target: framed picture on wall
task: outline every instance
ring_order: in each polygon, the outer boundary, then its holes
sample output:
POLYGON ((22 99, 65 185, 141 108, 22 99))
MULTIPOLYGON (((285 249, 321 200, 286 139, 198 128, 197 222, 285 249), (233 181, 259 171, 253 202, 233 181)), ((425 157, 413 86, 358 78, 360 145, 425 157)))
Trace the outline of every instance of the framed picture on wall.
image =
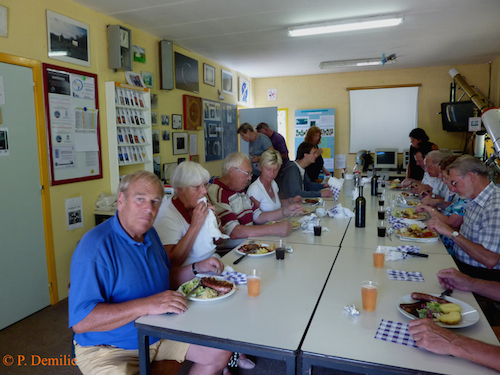
POLYGON ((89 25, 51 11, 47 9, 46 13, 47 21, 48 47, 48 57, 54 59, 84 66, 90 67, 89 32, 89 25))
POLYGON ((205 63, 203 64, 204 68, 204 83, 208 85, 215 86, 215 68, 205 63))
POLYGON ((154 79, 153 73, 145 71, 141 71, 141 75, 144 83, 146 87, 151 88, 153 88, 153 77, 154 79))
POLYGON ((173 154, 175 155, 188 153, 188 133, 186 132, 174 132, 176 133, 172 133, 173 147, 173 154))
POLYGON ((239 96, 239 100, 241 103, 248 104, 249 102, 250 89, 249 85, 249 81, 244 78, 240 76, 239 77, 239 90, 238 94, 239 96))
POLYGON ((172 114, 172 129, 182 129, 182 115, 178 114, 172 114))
POLYGON ((226 70, 222 69, 222 91, 223 93, 232 95, 234 94, 233 87, 233 74, 230 72, 226 70))

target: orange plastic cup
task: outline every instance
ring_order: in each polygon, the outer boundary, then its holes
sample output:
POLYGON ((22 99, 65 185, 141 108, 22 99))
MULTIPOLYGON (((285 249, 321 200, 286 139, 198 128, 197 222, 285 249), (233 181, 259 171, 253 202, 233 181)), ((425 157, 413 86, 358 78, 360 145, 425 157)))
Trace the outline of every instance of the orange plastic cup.
POLYGON ((361 284, 362 306, 363 310, 368 311, 375 311, 376 307, 376 303, 378 292, 378 283, 373 281, 365 281, 361 284))
POLYGON ((379 268, 383 268, 385 260, 385 253, 381 252, 374 252, 373 255, 373 259, 374 267, 379 268))
POLYGON ((251 297, 255 297, 259 296, 260 292, 260 273, 258 270, 252 269, 247 274, 247 287, 248 295, 251 297))

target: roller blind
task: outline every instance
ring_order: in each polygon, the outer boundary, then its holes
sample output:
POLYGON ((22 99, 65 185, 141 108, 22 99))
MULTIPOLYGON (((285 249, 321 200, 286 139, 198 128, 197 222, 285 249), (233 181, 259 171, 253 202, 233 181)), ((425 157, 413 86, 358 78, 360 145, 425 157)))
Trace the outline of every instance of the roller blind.
POLYGON ((401 152, 410 146, 409 132, 418 125, 418 91, 419 87, 416 85, 411 87, 378 88, 360 89, 349 89, 350 101, 350 153, 356 153, 361 150, 367 150, 372 151, 377 148, 396 148, 401 152))

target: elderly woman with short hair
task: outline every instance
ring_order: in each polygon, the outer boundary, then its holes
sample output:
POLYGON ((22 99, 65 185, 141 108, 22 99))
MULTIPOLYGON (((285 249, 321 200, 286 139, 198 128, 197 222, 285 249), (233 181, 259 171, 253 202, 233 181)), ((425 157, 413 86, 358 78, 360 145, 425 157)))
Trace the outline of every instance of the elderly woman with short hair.
POLYGON ((204 224, 207 218, 210 209, 214 209, 212 205, 207 206, 205 197, 207 192, 206 186, 210 178, 209 172, 196 162, 186 161, 178 165, 169 181, 174 189, 174 196, 168 201, 163 203, 158 213, 154 226, 158 233, 173 267, 197 262, 208 258, 215 253, 216 247, 204 224))
MULTIPOLYGON (((278 194, 279 190, 278 186, 275 180, 282 164, 282 158, 279 152, 275 150, 266 150, 261 156, 259 163, 259 168, 261 172, 260 176, 250 185, 247 191, 247 194, 260 209, 262 212, 273 211, 291 205, 296 204, 296 212, 299 213, 303 210, 300 205, 302 202, 302 197, 298 195, 292 198, 284 199, 280 199, 278 194)), ((256 218, 254 211, 254 221, 256 218)))

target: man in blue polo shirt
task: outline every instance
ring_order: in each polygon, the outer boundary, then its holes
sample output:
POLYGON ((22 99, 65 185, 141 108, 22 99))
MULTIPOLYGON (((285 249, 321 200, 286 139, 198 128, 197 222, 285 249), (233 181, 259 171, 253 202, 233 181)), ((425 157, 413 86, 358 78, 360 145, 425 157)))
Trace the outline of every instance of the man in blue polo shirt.
MULTIPOLYGON (((138 372, 138 338, 134 321, 141 316, 152 314, 176 313, 181 314, 187 310, 186 299, 182 294, 171 289, 193 278, 197 272, 220 272, 224 267, 220 260, 212 258, 187 266, 171 269, 169 259, 155 230, 152 226, 163 198, 163 187, 156 175, 146 171, 138 171, 124 177, 120 184, 117 202, 117 212, 114 217, 89 231, 82 239, 76 249, 71 262, 71 285, 69 297, 69 324, 75 333, 75 353, 78 366, 83 374, 132 374, 138 372)), ((189 374, 220 374, 231 356, 230 352, 178 342, 151 338, 150 355, 153 360, 173 359, 181 362, 187 359, 194 362, 189 374)))

